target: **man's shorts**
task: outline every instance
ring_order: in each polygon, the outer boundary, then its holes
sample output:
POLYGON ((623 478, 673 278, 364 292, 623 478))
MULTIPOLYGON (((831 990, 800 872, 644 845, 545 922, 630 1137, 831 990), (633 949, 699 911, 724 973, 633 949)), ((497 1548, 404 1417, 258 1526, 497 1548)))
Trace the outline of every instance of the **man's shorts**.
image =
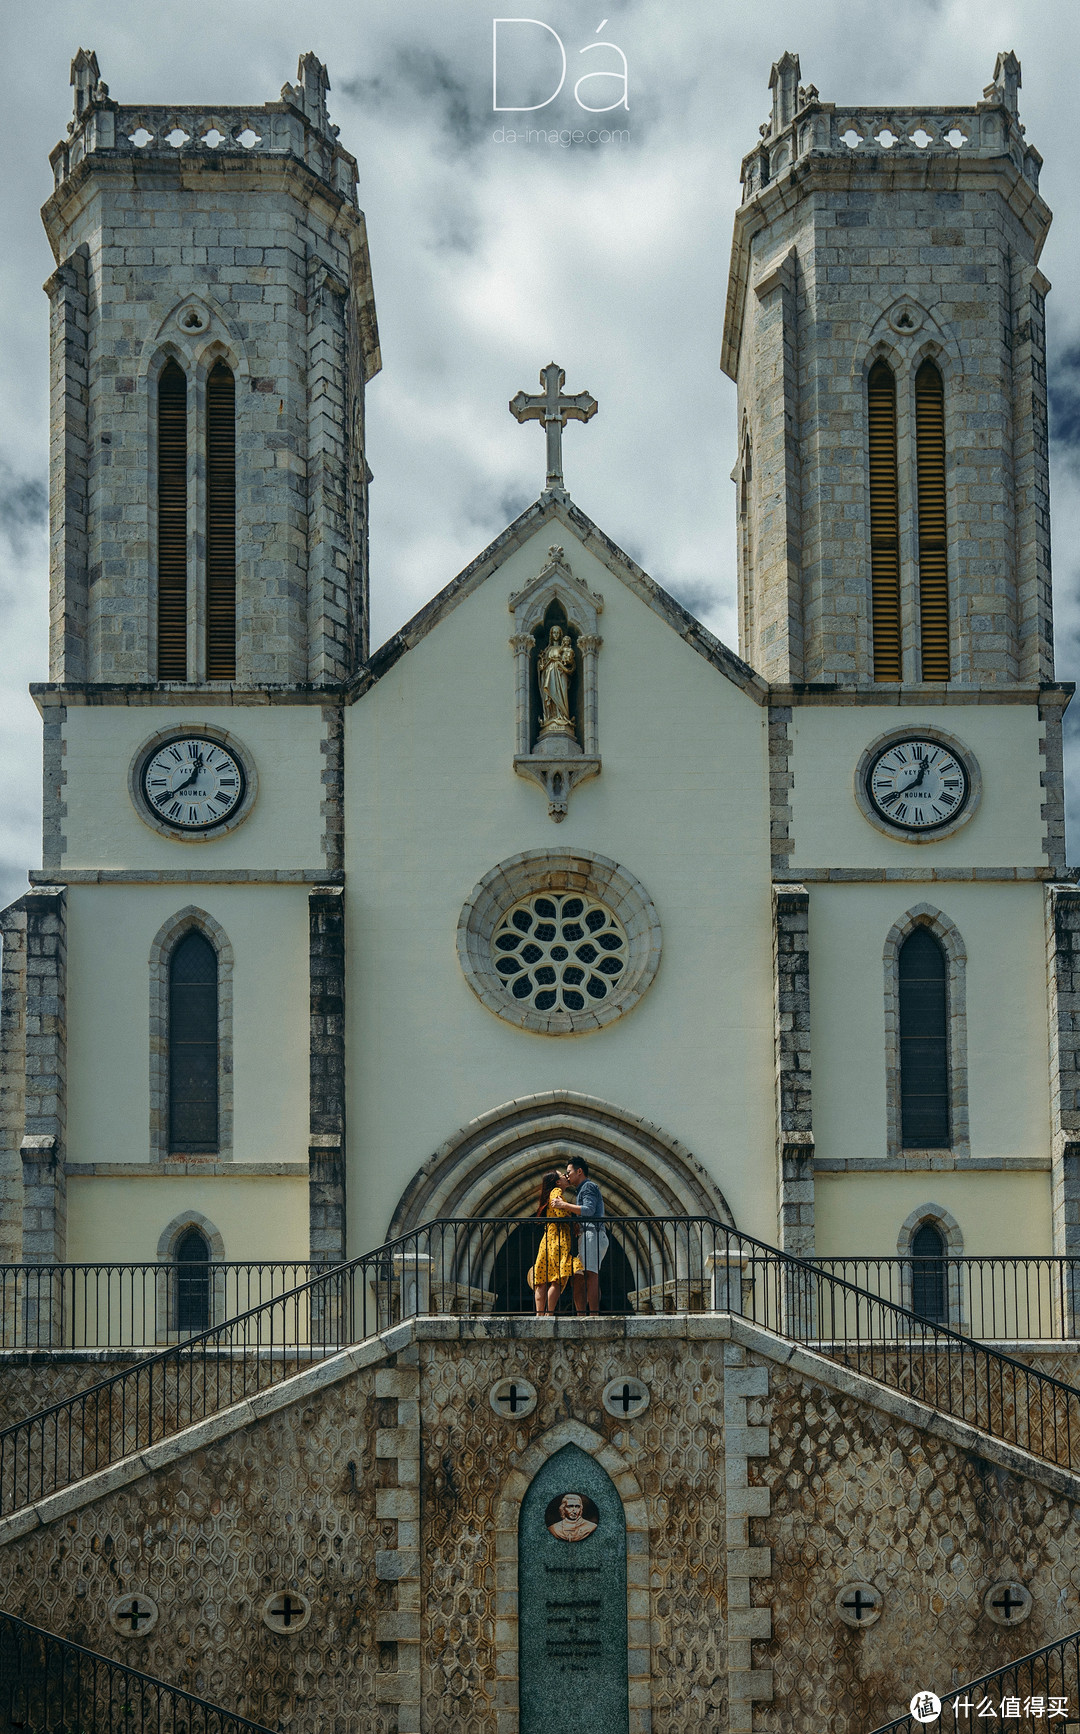
POLYGON ((579 1243, 579 1254, 586 1272, 599 1273, 601 1263, 609 1248, 609 1236, 603 1228, 587 1227, 581 1231, 579 1243))

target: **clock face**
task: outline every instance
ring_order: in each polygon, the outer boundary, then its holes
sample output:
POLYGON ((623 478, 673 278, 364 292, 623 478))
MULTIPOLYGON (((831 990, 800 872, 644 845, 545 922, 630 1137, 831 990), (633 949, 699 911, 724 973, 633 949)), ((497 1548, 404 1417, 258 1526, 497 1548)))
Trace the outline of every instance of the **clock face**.
POLYGON ((866 776, 867 792, 874 808, 881 817, 899 829, 926 831, 946 825, 959 814, 967 802, 970 788, 968 773, 956 754, 938 742, 927 738, 914 737, 890 743, 873 759, 866 776))
POLYGON ((159 747, 145 764, 141 777, 143 797, 154 817, 172 827, 193 832, 206 831, 228 820, 237 811, 245 791, 244 771, 237 757, 225 747, 202 736, 180 736, 159 747))

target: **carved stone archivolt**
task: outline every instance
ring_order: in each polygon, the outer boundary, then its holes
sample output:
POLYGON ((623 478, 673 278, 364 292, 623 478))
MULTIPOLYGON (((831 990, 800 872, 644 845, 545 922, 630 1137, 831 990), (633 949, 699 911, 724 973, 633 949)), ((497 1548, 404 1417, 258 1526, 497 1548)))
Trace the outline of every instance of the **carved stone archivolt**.
POLYGON ((596 627, 604 601, 573 574, 561 547, 553 546, 538 576, 508 600, 515 621, 510 643, 515 659, 516 743, 514 767, 518 774, 538 783, 547 794, 550 817, 558 823, 565 817, 572 788, 600 772, 597 720, 597 659, 601 641, 596 627))

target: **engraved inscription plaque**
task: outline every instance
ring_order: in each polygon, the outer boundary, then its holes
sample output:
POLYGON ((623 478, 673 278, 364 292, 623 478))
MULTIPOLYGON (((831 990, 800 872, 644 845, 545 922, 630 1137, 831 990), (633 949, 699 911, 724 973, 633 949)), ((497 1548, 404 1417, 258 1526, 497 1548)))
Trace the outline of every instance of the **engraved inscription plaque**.
POLYGON ((522 1503, 519 1526, 520 1734, 578 1734, 586 1726, 591 1734, 628 1734, 627 1588, 625 1519, 619 1495, 603 1468, 578 1447, 569 1444, 547 1461, 534 1478, 522 1503))

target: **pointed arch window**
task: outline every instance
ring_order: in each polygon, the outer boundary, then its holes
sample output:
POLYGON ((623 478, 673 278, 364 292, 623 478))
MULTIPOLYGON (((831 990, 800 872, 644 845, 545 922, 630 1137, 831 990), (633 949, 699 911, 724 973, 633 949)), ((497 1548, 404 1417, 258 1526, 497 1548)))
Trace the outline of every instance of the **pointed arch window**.
POLYGON ((899 504, 896 383, 892 368, 881 358, 871 367, 867 381, 868 418, 873 679, 882 683, 902 680, 900 588, 899 504))
POLYGON ((944 401, 943 377, 934 361, 928 358, 918 367, 915 382, 918 554, 922 679, 946 681, 950 678, 950 639, 947 552, 944 401))
POLYGON ((220 359, 211 370, 207 382, 207 515, 206 538, 206 664, 208 680, 234 680, 236 672, 236 485, 235 380, 231 369, 220 359))
POLYGON ((949 1323, 948 1270, 946 1263, 946 1241, 939 1228, 933 1222, 923 1222, 911 1239, 911 1310, 921 1317, 935 1323, 949 1323))
POLYGON ((210 1245, 198 1227, 192 1226, 183 1233, 175 1247, 175 1321, 177 1329, 196 1331, 208 1328, 210 1323, 210 1245))
POLYGON ((158 379, 157 596, 157 679, 184 681, 187 677, 187 379, 176 360, 168 360, 158 379))
POLYGON ((198 929, 192 929, 178 942, 169 960, 168 1024, 168 1108, 169 1150, 179 1153, 217 1153, 218 1147, 218 956, 211 942, 198 929))
POLYGON ((950 1139, 947 961, 941 943, 925 925, 915 926, 900 948, 898 964, 899 986, 900 1089, 902 1144, 905 1149, 948 1148, 950 1139))

